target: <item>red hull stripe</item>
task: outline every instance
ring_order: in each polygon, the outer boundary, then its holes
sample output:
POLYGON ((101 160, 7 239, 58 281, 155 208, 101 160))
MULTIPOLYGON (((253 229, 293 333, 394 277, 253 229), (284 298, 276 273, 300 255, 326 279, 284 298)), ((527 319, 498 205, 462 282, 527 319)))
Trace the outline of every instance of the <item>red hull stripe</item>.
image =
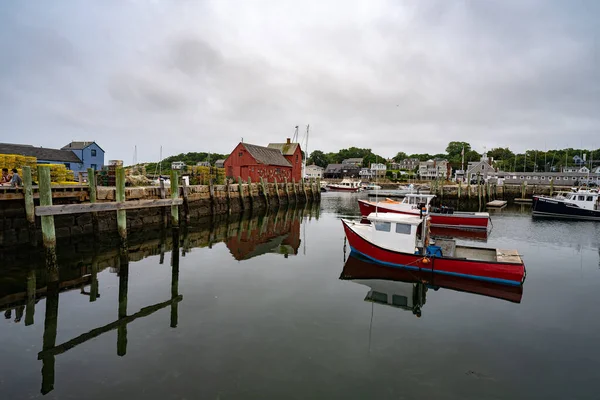
POLYGON ((513 264, 459 259, 430 257, 431 263, 426 264, 421 261, 425 258, 420 255, 396 252, 384 249, 367 241, 357 234, 342 221, 351 250, 377 263, 391 267, 430 272, 508 285, 517 286, 521 285, 524 279, 525 269, 523 264, 513 264))
MULTIPOLYGON (((441 214, 431 213, 431 225, 443 227, 457 226, 474 229, 487 229, 488 225, 488 218, 474 215, 448 214, 441 214)), ((376 208, 380 212, 387 212, 412 215, 419 215, 418 211, 413 212, 396 210, 379 205, 377 207, 375 205, 359 200, 359 206, 362 216, 366 216, 375 211, 376 208)))

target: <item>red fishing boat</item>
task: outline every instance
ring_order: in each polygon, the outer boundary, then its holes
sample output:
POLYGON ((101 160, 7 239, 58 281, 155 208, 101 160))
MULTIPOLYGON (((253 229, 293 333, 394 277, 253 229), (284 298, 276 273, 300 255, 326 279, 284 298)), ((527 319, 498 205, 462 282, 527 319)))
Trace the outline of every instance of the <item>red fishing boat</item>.
POLYGON ((420 217, 393 213, 373 213, 368 216, 371 225, 363 224, 357 221, 342 220, 346 236, 352 251, 385 266, 459 277, 516 286, 522 285, 525 277, 525 267, 521 257, 516 250, 506 250, 457 245, 455 239, 436 239, 434 244, 429 242, 429 216, 420 217))
MULTIPOLYGON (((372 262, 366 258, 359 255, 349 255, 339 279, 352 281, 363 284, 378 292, 371 294, 368 298, 385 298, 376 294, 384 293, 388 300, 398 295, 402 288, 398 288, 391 295, 384 289, 394 282, 411 284, 411 289, 415 290, 415 284, 422 283, 428 288, 436 289, 441 288, 448 289, 491 297, 517 303, 521 302, 523 291, 523 286, 510 286, 449 275, 437 274, 426 271, 414 271, 398 268, 385 267, 372 262), (386 285, 384 281, 391 282, 386 285)), ((407 296, 407 304, 416 296, 407 296)))
MULTIPOLYGON (((431 201, 436 195, 414 194, 407 194, 402 201, 397 201, 387 198, 382 201, 376 202, 365 200, 358 200, 361 215, 366 216, 373 212, 396 213, 419 216, 423 207, 429 209, 431 201)), ((433 208, 430 213, 431 219, 431 226, 436 227, 447 227, 477 230, 488 230, 489 213, 485 212, 458 212, 449 207, 440 207, 438 208, 433 208)))

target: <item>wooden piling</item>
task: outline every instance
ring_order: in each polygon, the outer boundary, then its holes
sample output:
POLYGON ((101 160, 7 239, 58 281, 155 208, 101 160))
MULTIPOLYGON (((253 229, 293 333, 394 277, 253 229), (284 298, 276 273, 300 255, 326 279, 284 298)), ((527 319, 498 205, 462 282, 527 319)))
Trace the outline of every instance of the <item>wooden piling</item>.
POLYGON ((550 196, 553 196, 554 186, 554 179, 551 179, 550 182, 550 196))
POLYGON ((29 224, 35 226, 35 220, 34 205, 32 183, 32 179, 31 170, 29 166, 25 166, 22 168, 23 176, 24 194, 26 217, 29 224))
MULTIPOLYGON (((159 188, 159 194, 161 199, 166 199, 166 193, 164 180, 160 179, 159 188)), ((168 225, 168 221, 166 209, 165 207, 161 207, 162 223, 164 228, 168 225)))
POLYGON ((467 180, 467 191, 468 199, 471 199, 471 194, 472 196, 471 189, 470 180, 467 180))
MULTIPOLYGON (((89 198, 90 203, 97 203, 97 186, 96 179, 95 170, 91 168, 88 168, 87 171, 88 180, 89 198)), ((93 231, 96 235, 99 233, 98 226, 98 216, 97 212, 92 212, 92 222, 93 231)))
POLYGON ((227 214, 230 215, 231 215, 232 211, 231 206, 231 192, 230 183, 228 179, 226 182, 226 187, 227 205, 227 214))
MULTIPOLYGON (((47 269, 57 270, 56 257, 56 239, 55 232, 54 217, 50 215, 51 216, 42 216, 41 220, 43 240, 43 244, 45 249, 47 269)), ((41 165, 38 168, 39 194, 41 206, 52 206, 52 198, 50 172, 50 167, 41 165)))
POLYGON ((301 178, 302 191, 304 196, 304 201, 307 202, 308 200, 307 196, 306 191, 305 181, 304 178, 301 178))
POLYGON ((457 196, 459 200, 461 197, 462 181, 458 181, 457 196))
MULTIPOLYGON (((171 186, 171 199, 178 199, 179 195, 179 191, 178 172, 172 169, 170 178, 171 186)), ((173 227, 179 226, 179 214, 178 205, 171 205, 171 222, 173 227)))
POLYGON ((267 191, 264 179, 261 176, 260 181, 260 183, 262 188, 262 192, 264 197, 265 203, 267 210, 269 207, 269 195, 267 191))
POLYGON ((293 189, 294 193, 295 203, 296 205, 298 202, 298 198, 297 189, 296 185, 295 178, 292 178, 293 189))
POLYGON ((241 210, 243 211, 245 208, 244 199, 243 182, 241 177, 238 177, 238 187, 239 195, 241 210))
POLYGON ((209 185, 209 194, 210 202, 211 214, 214 215, 216 214, 216 203, 214 186, 211 178, 209 185))
POLYGON ((185 179, 182 179, 182 185, 183 205, 183 212, 186 223, 189 223, 190 221, 189 205, 188 200, 188 194, 189 188, 187 184, 185 179))
POLYGON ((275 195, 276 193, 277 203, 279 207, 281 205, 281 201, 280 196, 278 183, 276 178, 275 180, 274 178, 275 195))
POLYGON ((252 188, 252 182, 251 177, 248 177, 248 195, 250 202, 250 209, 252 210, 254 207, 254 200, 252 188))
MULTIPOLYGON (((116 201, 121 203, 125 202, 125 172, 123 167, 118 167, 116 170, 116 196, 115 194, 116 201)), ((117 210, 117 223, 119 235, 122 241, 122 245, 126 247, 125 241, 127 237, 127 223, 126 210, 117 210)))

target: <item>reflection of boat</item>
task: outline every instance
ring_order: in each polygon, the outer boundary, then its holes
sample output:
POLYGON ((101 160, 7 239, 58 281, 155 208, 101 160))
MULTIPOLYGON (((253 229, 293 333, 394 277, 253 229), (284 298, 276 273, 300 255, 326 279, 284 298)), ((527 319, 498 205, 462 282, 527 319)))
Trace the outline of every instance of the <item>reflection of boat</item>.
POLYGON ((568 193, 559 193, 556 197, 538 196, 533 196, 532 216, 536 217, 555 218, 579 220, 587 220, 600 221, 600 196, 597 190, 579 190, 579 191, 568 193))
MULTIPOLYGON (((407 194, 402 201, 397 201, 390 199, 385 199, 384 201, 374 202, 366 200, 358 200, 360 209, 361 215, 366 216, 375 211, 387 213, 395 213, 413 215, 420 215, 422 207, 429 208, 431 201, 436 195, 412 194, 407 194)), ((488 229, 489 214, 486 212, 455 212, 453 208, 445 207, 431 209, 431 225, 442 227, 459 227, 469 229, 488 229)))
POLYGON ((429 245, 428 227, 421 223, 428 220, 427 216, 422 219, 408 215, 389 213, 373 213, 368 216, 370 225, 342 219, 346 237, 353 252, 358 253, 376 262, 387 266, 420 271, 424 270, 438 274, 449 275, 518 286, 523 283, 525 276, 525 267, 521 258, 516 250, 504 250, 456 245, 454 239, 435 239, 435 245, 429 245), (419 227, 423 234, 418 238, 419 227))
POLYGON ((327 185, 327 189, 333 191, 343 191, 356 192, 361 190, 361 182, 358 180, 354 180, 345 178, 341 182, 337 183, 332 183, 327 185))
POLYGON ((423 271, 411 271, 403 269, 383 267, 373 263, 363 257, 351 254, 344 266, 340 279, 348 280, 368 286, 371 290, 365 299, 406 309, 411 309, 416 315, 415 308, 419 309, 425 302, 425 296, 428 288, 437 289, 442 288, 471 293, 518 303, 522 302, 523 286, 509 286, 452 276, 435 274, 423 271), (425 287, 418 287, 421 283, 425 287))

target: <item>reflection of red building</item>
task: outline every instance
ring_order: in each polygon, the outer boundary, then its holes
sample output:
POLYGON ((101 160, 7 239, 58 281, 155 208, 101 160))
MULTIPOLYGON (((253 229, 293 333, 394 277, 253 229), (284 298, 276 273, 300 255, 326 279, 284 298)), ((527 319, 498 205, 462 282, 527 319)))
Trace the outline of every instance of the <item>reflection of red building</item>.
POLYGON ((245 182, 250 177, 253 182, 257 182, 262 178, 268 182, 273 182, 276 180, 281 183, 286 179, 291 182, 292 176, 292 166, 279 149, 259 146, 241 142, 236 147, 224 162, 225 171, 228 178, 236 179, 240 176, 245 182))
POLYGON ((268 147, 280 150, 283 155, 287 161, 291 164, 292 168, 292 178, 297 182, 301 180, 302 176, 302 153, 301 148, 299 143, 291 143, 288 137, 286 143, 270 143, 268 147))
POLYGON ((242 231, 241 235, 235 235, 227 239, 226 244, 231 253, 236 260, 243 260, 252 258, 266 253, 282 254, 286 257, 289 255, 297 255, 300 244, 300 219, 296 218, 285 219, 280 217, 277 221, 272 218, 265 218, 261 221, 267 226, 259 226, 258 221, 243 221, 244 226, 247 223, 248 228, 242 231))

